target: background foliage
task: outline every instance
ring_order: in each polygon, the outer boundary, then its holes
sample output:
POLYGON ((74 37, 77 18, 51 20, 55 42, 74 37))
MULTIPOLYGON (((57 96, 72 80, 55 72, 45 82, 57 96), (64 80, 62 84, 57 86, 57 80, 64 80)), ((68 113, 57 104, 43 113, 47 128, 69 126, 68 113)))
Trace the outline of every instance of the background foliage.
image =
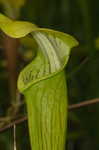
MULTIPOLYGON (((68 90, 69 104, 78 103, 90 99, 99 97, 99 34, 99 20, 98 22, 99 10, 98 8, 99 4, 98 0, 91 1, 93 0, 26 0, 0 0, 0 11, 10 17, 14 19, 18 19, 23 20, 30 21, 36 24, 41 27, 45 27, 50 28, 71 34, 78 39, 80 44, 78 48, 73 49, 71 55, 70 60, 66 69, 67 74, 68 86, 68 90)), ((18 95, 16 99, 15 92, 17 76, 22 67, 27 64, 33 57, 32 49, 30 48, 33 46, 27 48, 28 44, 28 39, 23 39, 23 41, 14 40, 7 37, 1 32, 0 37, 0 118, 0 127, 12 120, 26 114, 26 110, 24 104, 22 96, 18 95), (24 44, 21 46, 21 41, 24 44)), ((99 150, 99 141, 98 143, 99 135, 99 104, 95 105, 82 108, 69 112, 68 125, 68 140, 66 146, 67 150, 99 150)), ((30 150, 29 137, 28 138, 27 121, 17 126, 16 132, 17 146, 17 150, 30 150)), ((12 128, 4 132, 0 133, 0 149, 7 150, 13 150, 13 128, 12 128)))

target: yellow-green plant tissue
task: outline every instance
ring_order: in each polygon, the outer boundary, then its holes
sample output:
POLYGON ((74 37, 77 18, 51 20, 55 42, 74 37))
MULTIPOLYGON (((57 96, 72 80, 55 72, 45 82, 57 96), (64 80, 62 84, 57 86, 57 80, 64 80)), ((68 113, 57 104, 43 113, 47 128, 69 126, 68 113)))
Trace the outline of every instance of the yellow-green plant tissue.
POLYGON ((26 106, 27 106, 28 118, 29 130, 31 145, 32 150, 64 150, 65 148, 66 135, 67 123, 67 106, 68 100, 67 96, 66 75, 65 71, 64 70, 67 64, 69 57, 72 46, 73 47, 78 45, 78 42, 71 36, 67 34, 49 29, 41 28, 40 28, 33 24, 28 22, 18 21, 13 21, 1 14, 0 15, 0 27, 3 31, 4 32, 11 37, 16 38, 20 38, 25 36, 29 34, 31 34, 31 38, 36 41, 37 45, 36 52, 36 54, 31 63, 26 66, 21 72, 19 75, 18 82, 18 88, 21 93, 25 96, 26 106))

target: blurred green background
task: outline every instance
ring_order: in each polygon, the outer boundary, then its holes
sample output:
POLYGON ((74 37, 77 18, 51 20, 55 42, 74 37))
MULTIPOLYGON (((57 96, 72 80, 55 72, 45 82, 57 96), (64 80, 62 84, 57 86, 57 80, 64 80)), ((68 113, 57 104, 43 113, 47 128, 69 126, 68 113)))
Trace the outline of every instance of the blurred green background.
MULTIPOLYGON (((66 70, 68 89, 69 105, 81 102, 99 97, 99 0, 36 0, 0 0, 0 12, 14 19, 29 21, 39 26, 53 29, 57 30, 73 35, 79 42, 79 47, 72 49, 71 55, 66 70)), ((16 83, 18 74, 23 67, 33 58, 32 46, 28 47, 28 42, 27 38, 22 40, 24 41, 14 40, 8 37, 1 32, 0 33, 0 127, 2 127, 6 124, 13 120, 17 119, 26 114, 26 109, 24 103, 24 97, 17 92, 17 97, 16 94, 16 83)), ((68 128, 66 146, 66 150, 99 150, 99 103, 94 105, 88 106, 74 110, 70 111, 68 114, 68 128)), ((16 132, 17 150, 30 150, 30 146, 28 132, 27 121, 16 126, 16 132)), ((0 150, 14 150, 14 138, 13 126, 11 129, 4 131, 0 133, 0 150)))

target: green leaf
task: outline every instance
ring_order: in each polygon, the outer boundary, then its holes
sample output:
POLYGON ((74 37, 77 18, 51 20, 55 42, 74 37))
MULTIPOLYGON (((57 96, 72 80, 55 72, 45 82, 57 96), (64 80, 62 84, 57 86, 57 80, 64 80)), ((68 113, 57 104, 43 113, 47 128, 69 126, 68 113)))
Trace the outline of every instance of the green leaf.
POLYGON ((12 18, 14 18, 14 19, 18 17, 20 12, 21 7, 25 4, 26 0, 0 0, 0 5, 1 3, 4 8, 5 13, 12 18))
POLYGON ((23 93, 25 97, 27 108, 29 124, 30 137, 32 150, 33 149, 38 150, 54 150, 61 149, 63 150, 65 146, 66 135, 67 117, 67 95, 66 80, 64 70, 65 66, 66 67, 69 57, 71 48, 78 45, 78 42, 71 36, 67 34, 49 29, 39 28, 32 24, 27 22, 15 21, 13 21, 9 19, 2 15, 0 15, 0 26, 3 31, 4 32, 8 35, 14 38, 20 38, 25 36, 30 33, 31 33, 32 38, 36 41, 37 44, 36 49, 36 54, 32 62, 23 69, 19 76, 18 81, 18 87, 19 91, 23 93))
POLYGON ((22 7, 25 3, 26 0, 16 0, 18 1, 14 0, 0 0, 0 3, 4 4, 9 3, 12 7, 17 8, 18 8, 22 7))

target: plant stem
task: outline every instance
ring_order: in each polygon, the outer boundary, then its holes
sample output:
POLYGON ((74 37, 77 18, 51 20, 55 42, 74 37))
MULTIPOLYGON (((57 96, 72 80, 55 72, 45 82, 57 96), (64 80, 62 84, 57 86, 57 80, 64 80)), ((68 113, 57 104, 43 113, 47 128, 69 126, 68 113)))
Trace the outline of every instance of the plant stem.
MULTIPOLYGON (((70 111, 80 108, 85 107, 90 105, 99 103, 99 98, 97 98, 95 99, 89 100, 76 104, 69 105, 68 110, 69 108, 69 112, 70 111)), ((2 132, 12 127, 16 124, 17 125, 27 120, 27 116, 25 116, 21 117, 21 118, 9 123, 10 124, 5 125, 4 127, 0 128, 0 132, 2 132)), ((2 117, 2 119, 3 119, 3 118, 2 117)))

